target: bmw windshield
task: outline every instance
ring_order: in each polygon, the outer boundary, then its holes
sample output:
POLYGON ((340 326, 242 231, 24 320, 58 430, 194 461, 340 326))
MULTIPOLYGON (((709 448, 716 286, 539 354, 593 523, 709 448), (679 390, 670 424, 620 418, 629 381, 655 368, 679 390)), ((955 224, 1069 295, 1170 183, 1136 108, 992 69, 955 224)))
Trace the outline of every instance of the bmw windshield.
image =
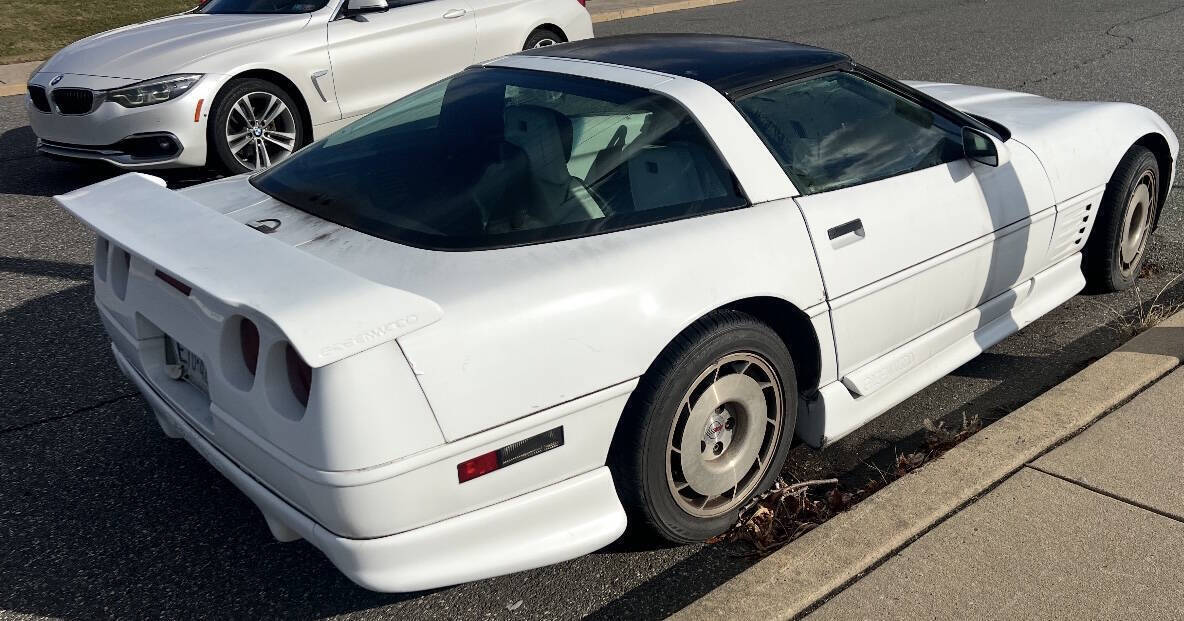
POLYGON ((203 14, 292 14, 309 13, 319 10, 327 4, 328 0, 207 0, 198 7, 196 12, 203 14))

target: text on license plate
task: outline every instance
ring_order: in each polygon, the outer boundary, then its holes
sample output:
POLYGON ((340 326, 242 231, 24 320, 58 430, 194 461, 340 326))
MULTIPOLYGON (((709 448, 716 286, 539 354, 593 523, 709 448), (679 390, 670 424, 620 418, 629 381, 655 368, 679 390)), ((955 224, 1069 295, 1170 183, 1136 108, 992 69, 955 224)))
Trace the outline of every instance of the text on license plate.
POLYGON ((197 355, 172 338, 166 336, 166 363, 168 367, 170 376, 178 380, 183 380, 198 388, 204 393, 208 394, 208 382, 207 369, 203 360, 197 355))

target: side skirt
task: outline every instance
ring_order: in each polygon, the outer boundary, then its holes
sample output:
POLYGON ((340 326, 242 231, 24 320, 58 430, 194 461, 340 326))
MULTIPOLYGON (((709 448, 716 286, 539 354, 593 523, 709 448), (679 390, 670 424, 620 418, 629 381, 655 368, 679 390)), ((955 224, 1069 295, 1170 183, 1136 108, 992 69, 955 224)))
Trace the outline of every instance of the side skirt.
POLYGON ((860 385, 858 393, 841 381, 831 382, 820 389, 817 396, 799 414, 797 433, 810 446, 820 448, 835 442, 964 364, 995 344, 1024 327, 1074 296, 1084 287, 1085 281, 1080 269, 1081 257, 1079 253, 1066 258, 1001 295, 882 357, 885 372, 901 364, 911 366, 912 360, 925 357, 909 370, 881 383, 874 379, 884 373, 851 374, 845 379, 849 385, 860 385), (985 316, 998 316, 940 350, 933 345, 947 339, 948 330, 971 326, 985 316), (1005 301, 1013 307, 999 315, 996 306, 1005 301))

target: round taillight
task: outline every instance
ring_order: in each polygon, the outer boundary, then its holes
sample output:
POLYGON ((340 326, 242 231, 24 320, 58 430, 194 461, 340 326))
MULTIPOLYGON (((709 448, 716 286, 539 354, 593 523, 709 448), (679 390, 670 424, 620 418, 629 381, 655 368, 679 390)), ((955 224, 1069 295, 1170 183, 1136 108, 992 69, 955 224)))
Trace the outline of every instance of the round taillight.
POLYGON ((310 393, 312 369, 300 356, 291 345, 287 345, 285 355, 288 379, 294 395, 303 406, 307 406, 310 393))
POLYGON ((256 325, 248 319, 242 317, 239 329, 241 351, 244 364, 248 370, 253 376, 256 372, 258 363, 260 342, 259 333, 256 325))

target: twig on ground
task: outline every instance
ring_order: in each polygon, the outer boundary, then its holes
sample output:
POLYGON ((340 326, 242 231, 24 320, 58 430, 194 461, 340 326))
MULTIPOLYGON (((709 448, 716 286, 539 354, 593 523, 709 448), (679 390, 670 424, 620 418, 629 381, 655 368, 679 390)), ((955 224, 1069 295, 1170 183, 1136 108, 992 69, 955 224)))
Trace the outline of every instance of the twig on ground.
POLYGON ((948 429, 943 421, 935 422, 927 419, 924 423, 926 434, 920 451, 896 454, 891 472, 869 463, 880 475, 880 480, 871 479, 861 487, 853 491, 845 491, 835 478, 812 480, 791 484, 780 478, 769 491, 757 497, 741 510, 738 522, 732 529, 712 539, 709 543, 729 542, 744 544, 748 549, 740 554, 762 556, 774 551, 819 525, 835 515, 850 508, 891 482, 924 465, 982 428, 981 419, 977 416, 967 417, 964 413, 960 429, 948 429), (829 486, 826 492, 816 491, 829 486))

